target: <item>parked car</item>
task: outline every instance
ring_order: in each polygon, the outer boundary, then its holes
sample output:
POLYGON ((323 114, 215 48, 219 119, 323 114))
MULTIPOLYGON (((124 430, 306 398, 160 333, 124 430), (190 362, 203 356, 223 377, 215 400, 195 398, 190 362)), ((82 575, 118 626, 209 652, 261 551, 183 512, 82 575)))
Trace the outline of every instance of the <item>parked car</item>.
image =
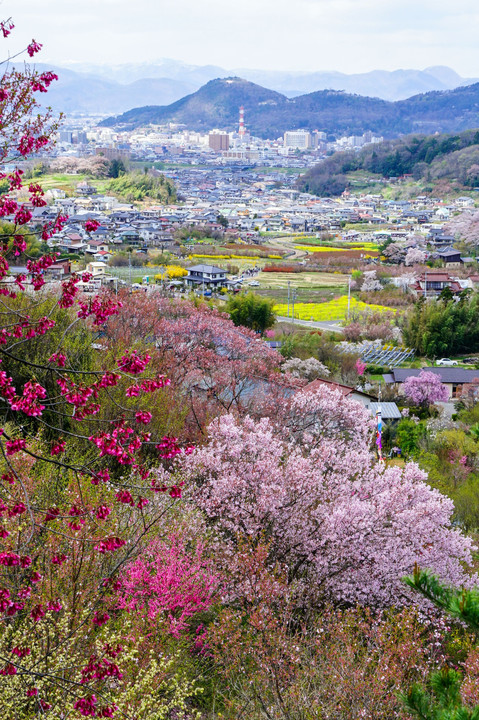
POLYGON ((248 282, 248 286, 253 287, 259 287, 260 285, 261 284, 257 281, 255 280, 248 282))
POLYGON ((458 361, 447 358, 437 359, 436 364, 438 366, 442 366, 447 367, 458 366, 458 361))

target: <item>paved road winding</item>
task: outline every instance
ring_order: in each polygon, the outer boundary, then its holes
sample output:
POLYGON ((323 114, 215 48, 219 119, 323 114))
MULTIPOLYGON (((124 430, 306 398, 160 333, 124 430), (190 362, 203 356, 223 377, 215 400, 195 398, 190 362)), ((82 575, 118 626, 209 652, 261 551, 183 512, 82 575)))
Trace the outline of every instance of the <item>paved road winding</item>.
MULTIPOLYGON (((333 332, 343 332, 343 328, 340 323, 340 321, 311 321, 294 318, 294 324, 296 325, 307 326, 333 332)), ((292 317, 280 316, 277 315, 276 318, 278 322, 282 322, 293 323, 292 317)))

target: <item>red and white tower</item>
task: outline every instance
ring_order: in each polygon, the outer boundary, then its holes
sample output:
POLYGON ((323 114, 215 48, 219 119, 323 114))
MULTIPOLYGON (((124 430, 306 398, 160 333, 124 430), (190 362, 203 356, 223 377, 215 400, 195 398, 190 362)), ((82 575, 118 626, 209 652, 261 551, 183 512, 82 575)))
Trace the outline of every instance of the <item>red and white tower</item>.
POLYGON ((241 140, 244 138, 245 134, 244 113, 244 108, 242 105, 239 109, 239 136, 241 140))

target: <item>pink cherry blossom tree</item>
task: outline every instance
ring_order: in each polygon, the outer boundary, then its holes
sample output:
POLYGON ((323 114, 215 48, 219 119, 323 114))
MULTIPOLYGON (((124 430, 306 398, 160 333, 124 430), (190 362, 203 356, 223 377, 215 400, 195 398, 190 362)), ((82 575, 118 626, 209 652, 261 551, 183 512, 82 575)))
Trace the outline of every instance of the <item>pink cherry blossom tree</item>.
POLYGON ((272 349, 253 331, 235 325, 227 315, 202 304, 198 306, 187 300, 172 300, 153 293, 148 297, 130 296, 118 314, 109 319, 106 330, 109 346, 117 350, 126 345, 137 343, 148 336, 156 346, 151 352, 155 366, 170 379, 175 391, 168 408, 172 413, 175 409, 184 416, 185 429, 190 439, 202 438, 204 427, 217 415, 227 412, 248 413, 259 416, 265 407, 279 405, 285 388, 302 385, 303 381, 277 371, 284 360, 277 351, 272 349))
POLYGON ((412 403, 425 407, 440 401, 446 401, 449 396, 448 389, 441 381, 439 375, 430 371, 422 370, 418 376, 409 376, 403 384, 403 393, 412 403))
POLYGON ((363 275, 363 282, 361 286, 361 292, 369 292, 378 291, 382 289, 381 282, 377 278, 375 269, 370 271, 365 271, 363 275))
POLYGON ((182 468, 192 485, 191 498, 203 511, 232 553, 239 539, 245 537, 253 543, 267 542, 269 549, 269 562, 288 565, 290 582, 302 582, 304 603, 332 602, 384 606, 411 601, 400 579, 419 562, 450 582, 463 584, 467 579, 463 566, 471 562, 471 541, 451 525, 453 502, 427 485, 427 476, 415 463, 389 467, 376 462, 371 451, 372 422, 366 410, 358 403, 329 388, 321 388, 313 392, 298 392, 284 412, 281 423, 265 417, 259 421, 246 417, 240 420, 231 415, 222 416, 210 425, 208 442, 183 460, 182 468))
POLYGON ((405 261, 405 265, 408 266, 424 263, 426 258, 426 253, 415 247, 410 247, 406 254, 405 261))

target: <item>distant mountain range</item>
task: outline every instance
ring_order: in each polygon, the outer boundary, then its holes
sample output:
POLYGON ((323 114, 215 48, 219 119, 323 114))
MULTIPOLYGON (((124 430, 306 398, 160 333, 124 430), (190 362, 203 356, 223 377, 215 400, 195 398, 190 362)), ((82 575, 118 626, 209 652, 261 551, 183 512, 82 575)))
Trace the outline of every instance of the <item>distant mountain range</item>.
POLYGON ((77 72, 63 68, 40 64, 36 64, 36 68, 41 71, 52 70, 58 75, 59 80, 50 86, 46 102, 57 112, 63 112, 68 115, 75 114, 98 114, 109 115, 115 113, 120 113, 134 106, 149 104, 153 101, 160 104, 169 104, 186 94, 194 91, 197 87, 196 83, 183 82, 168 78, 141 78, 125 84, 97 75, 77 72))
POLYGON ((337 72, 295 72, 240 69, 229 70, 216 66, 193 66, 173 60, 164 59, 153 63, 134 63, 112 66, 81 64, 71 64, 66 67, 48 68, 56 71, 59 76, 59 82, 52 86, 47 99, 55 109, 70 113, 94 113, 115 114, 144 105, 167 105, 198 89, 212 79, 238 76, 281 93, 290 98, 307 93, 326 89, 335 90, 393 101, 407 98, 419 93, 452 89, 476 82, 474 78, 463 78, 450 68, 441 66, 417 70, 376 71, 349 75, 337 72))
POLYGON ((130 129, 151 123, 164 124, 172 122, 186 125, 189 129, 203 131, 216 127, 231 130, 237 128, 239 106, 244 105, 247 126, 254 135, 272 138, 282 135, 285 130, 299 128, 323 131, 332 135, 360 135, 368 130, 389 138, 411 133, 455 132, 479 127, 479 83, 446 91, 435 91, 394 102, 329 90, 319 91, 291 98, 241 78, 213 79, 197 91, 167 106, 146 106, 133 109, 119 116, 102 121, 104 125, 130 129))

